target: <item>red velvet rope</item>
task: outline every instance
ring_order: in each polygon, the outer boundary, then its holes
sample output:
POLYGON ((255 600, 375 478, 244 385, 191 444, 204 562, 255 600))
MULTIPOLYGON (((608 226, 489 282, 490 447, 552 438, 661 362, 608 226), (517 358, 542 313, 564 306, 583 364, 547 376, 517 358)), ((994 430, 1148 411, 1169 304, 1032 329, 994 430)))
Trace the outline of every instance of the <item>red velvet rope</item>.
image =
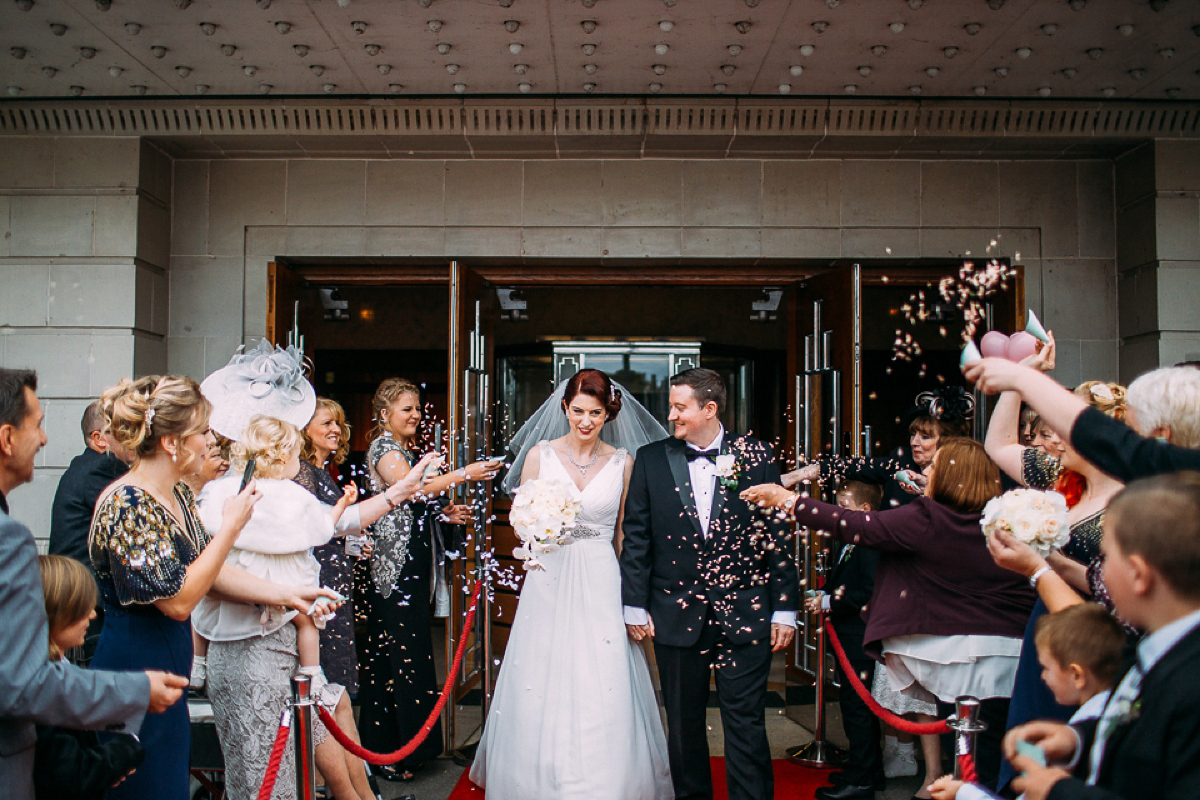
POLYGON ((263 781, 258 794, 258 800, 269 800, 271 796, 277 779, 282 757, 289 737, 290 729, 291 707, 289 706, 285 711, 276 735, 263 781))
POLYGON ((338 727, 332 715, 326 710, 318 706, 319 717, 330 733, 347 751, 373 765, 391 765, 403 760, 413 753, 427 737, 433 728, 447 701, 462 663, 468 638, 464 633, 472 628, 482 583, 477 580, 472 593, 470 608, 467 613, 463 628, 464 634, 461 638, 451 667, 448 673, 444 687, 438 700, 423 726, 410 742, 400 749, 391 753, 378 754, 366 749, 352 739, 338 727))
POLYGON ((961 754, 957 756, 961 780, 968 783, 977 783, 978 779, 975 768, 973 757, 969 754, 961 754))
POLYGON ((824 622, 825 631, 832 645, 847 681, 855 692, 874 714, 884 722, 901 732, 917 735, 942 734, 951 732, 946 719, 930 723, 918 723, 907 720, 881 706, 863 684, 850 662, 829 620, 825 617, 824 622))

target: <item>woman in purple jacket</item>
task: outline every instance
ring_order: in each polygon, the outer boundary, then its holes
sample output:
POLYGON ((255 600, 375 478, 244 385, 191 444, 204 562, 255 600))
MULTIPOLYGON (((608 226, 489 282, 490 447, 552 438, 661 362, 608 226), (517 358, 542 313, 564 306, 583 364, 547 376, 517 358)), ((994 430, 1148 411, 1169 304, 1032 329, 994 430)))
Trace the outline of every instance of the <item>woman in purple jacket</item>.
POLYGON ((887 665, 895 690, 937 703, 940 716, 948 715, 957 696, 972 695, 982 700, 981 717, 990 726, 979 738, 976 766, 981 784, 994 784, 1000 766, 1000 745, 1024 630, 1036 596, 1026 579, 994 564, 980 526, 981 511, 988 500, 1001 494, 999 470, 979 442, 958 436, 944 441, 937 451, 925 495, 907 505, 879 512, 858 512, 791 493, 781 486, 761 485, 744 491, 743 499, 793 515, 800 527, 825 531, 846 542, 881 551, 873 596, 864 613, 866 621, 865 650, 887 665))

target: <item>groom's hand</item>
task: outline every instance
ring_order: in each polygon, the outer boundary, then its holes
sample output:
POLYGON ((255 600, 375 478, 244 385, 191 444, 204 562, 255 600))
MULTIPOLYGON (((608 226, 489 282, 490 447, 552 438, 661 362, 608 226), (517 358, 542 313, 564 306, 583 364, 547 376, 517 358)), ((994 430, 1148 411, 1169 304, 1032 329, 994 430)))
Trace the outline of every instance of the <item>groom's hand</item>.
POLYGON ((777 652, 786 649, 791 643, 795 634, 795 628, 785 624, 773 623, 771 627, 771 638, 772 652, 777 652))
POLYGON ((640 642, 647 637, 653 639, 655 634, 653 622, 651 618, 647 617, 647 625, 634 625, 626 624, 627 632, 630 638, 636 642, 640 642))

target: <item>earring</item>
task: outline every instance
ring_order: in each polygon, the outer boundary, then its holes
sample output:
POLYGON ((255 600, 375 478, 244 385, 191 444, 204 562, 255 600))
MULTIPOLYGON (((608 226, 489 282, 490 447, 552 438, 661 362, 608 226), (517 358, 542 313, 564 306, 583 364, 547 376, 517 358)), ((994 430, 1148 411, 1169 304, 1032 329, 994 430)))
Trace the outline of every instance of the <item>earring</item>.
POLYGON ((173 452, 171 457, 173 462, 177 464, 178 457, 177 459, 178 454, 176 451, 174 454, 173 452))

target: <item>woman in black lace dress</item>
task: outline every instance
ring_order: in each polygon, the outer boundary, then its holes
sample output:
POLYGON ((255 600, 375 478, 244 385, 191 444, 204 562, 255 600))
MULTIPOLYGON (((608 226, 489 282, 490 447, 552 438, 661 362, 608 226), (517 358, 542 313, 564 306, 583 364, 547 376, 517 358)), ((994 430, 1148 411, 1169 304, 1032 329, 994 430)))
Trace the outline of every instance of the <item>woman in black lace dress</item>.
MULTIPOLYGON (((502 462, 486 460, 428 480, 421 491, 434 500, 401 503, 372 526, 371 586, 368 592, 368 657, 362 675, 360 730, 364 745, 375 752, 390 752, 401 748, 420 730, 440 694, 434 669, 431 630, 431 596, 441 535, 440 524, 464 524, 470 516, 468 506, 445 504, 444 496, 452 488, 467 481, 491 480, 502 462)), ((417 428, 422 416, 419 389, 405 379, 389 378, 380 385, 372 402, 377 428, 366 458, 372 492, 382 492, 419 466, 415 452, 417 428)), ((410 780, 414 769, 439 755, 442 750, 440 722, 409 758, 391 767, 374 767, 375 773, 389 780, 410 780)))

